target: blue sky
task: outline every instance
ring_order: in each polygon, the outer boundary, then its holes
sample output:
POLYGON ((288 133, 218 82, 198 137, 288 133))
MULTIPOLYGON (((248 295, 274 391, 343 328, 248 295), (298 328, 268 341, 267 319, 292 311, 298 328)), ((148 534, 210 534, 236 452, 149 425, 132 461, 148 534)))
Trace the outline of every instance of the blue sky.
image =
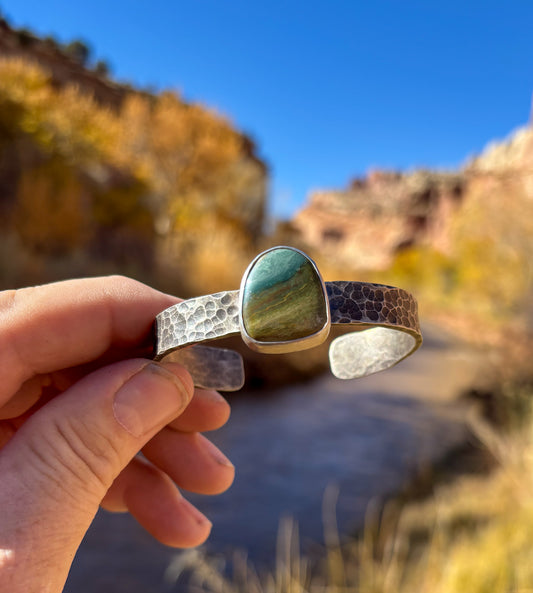
POLYGON ((116 78, 153 89, 176 88, 188 99, 202 102, 217 109, 256 140, 260 154, 271 167, 271 211, 278 217, 288 216, 302 205, 309 191, 316 188, 340 188, 370 168, 456 167, 483 148, 490 139, 503 138, 529 118, 533 85, 533 1, 449 0, 445 2, 396 0, 270 0, 266 3, 253 0, 93 0, 81 3, 63 0, 0 0, 0 9, 14 26, 30 28, 41 34, 53 34, 64 42, 79 37, 90 42, 96 59, 107 59, 116 78))

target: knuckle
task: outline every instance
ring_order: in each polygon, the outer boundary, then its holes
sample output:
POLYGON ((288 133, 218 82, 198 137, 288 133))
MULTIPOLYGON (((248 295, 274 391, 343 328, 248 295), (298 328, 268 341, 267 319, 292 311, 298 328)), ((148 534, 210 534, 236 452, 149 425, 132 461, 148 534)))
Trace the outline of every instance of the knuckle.
POLYGON ((113 274, 109 276, 109 279, 111 283, 115 283, 120 285, 122 284, 124 285, 129 283, 133 281, 132 280, 126 276, 119 274, 113 274))
POLYGON ((63 439, 73 452, 76 459, 80 461, 80 466, 90 474, 107 490, 115 477, 116 469, 119 465, 119 455, 117 450, 114 446, 113 439, 108 437, 97 425, 86 426, 82 419, 69 419, 64 428, 63 439))
POLYGON ((120 455, 112 440, 105 435, 97 426, 87 425, 82 418, 67 417, 50 423, 45 431, 40 433, 39 440, 31 439, 29 444, 38 469, 52 485, 57 485, 75 497, 81 492, 84 497, 93 496, 100 502, 120 470, 120 455))
POLYGON ((117 274, 108 277, 109 282, 108 287, 118 288, 124 291, 132 292, 145 290, 146 286, 138 281, 123 275, 117 274))
POLYGON ((15 306, 18 294, 16 290, 5 290, 0 293, 0 312, 1 318, 8 315, 12 310, 15 306))

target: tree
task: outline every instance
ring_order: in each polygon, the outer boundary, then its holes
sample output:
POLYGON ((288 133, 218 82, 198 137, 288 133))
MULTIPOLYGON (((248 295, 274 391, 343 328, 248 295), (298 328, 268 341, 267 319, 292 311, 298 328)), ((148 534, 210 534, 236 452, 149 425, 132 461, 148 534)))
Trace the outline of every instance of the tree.
POLYGON ((103 60, 98 60, 95 64, 94 69, 95 73, 103 77, 108 77, 110 73, 110 67, 107 61, 103 60))
POLYGON ((63 48, 63 50, 68 56, 84 65, 86 65, 90 57, 91 51, 88 45, 82 40, 76 39, 67 44, 63 48))

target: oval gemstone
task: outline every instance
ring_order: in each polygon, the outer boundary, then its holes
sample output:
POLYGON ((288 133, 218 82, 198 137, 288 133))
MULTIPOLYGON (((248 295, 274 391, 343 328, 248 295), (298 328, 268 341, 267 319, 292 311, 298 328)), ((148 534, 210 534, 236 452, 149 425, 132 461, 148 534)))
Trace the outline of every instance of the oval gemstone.
POLYGON ((322 282, 312 262, 303 254, 291 248, 282 247, 267 251, 256 260, 244 282, 241 313, 244 327, 249 336, 257 342, 284 342, 306 338, 322 330, 327 322, 327 303, 322 282))

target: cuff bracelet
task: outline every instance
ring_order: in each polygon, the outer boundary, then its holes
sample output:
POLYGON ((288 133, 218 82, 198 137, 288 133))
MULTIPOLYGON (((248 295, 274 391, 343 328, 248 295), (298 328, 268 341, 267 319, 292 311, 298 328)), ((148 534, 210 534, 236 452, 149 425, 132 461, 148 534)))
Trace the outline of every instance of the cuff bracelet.
POLYGON ((353 281, 323 281, 316 264, 305 253, 292 247, 278 246, 259 254, 249 265, 242 279, 240 290, 226 291, 185 300, 163 311, 156 317, 154 360, 177 360, 189 369, 197 386, 228 391, 240 389, 245 381, 242 360, 238 353, 226 349, 205 347, 206 342, 240 334, 250 350, 267 353, 280 353, 304 350, 319 345, 327 339, 332 325, 344 326, 352 331, 333 339, 329 351, 330 368, 335 376, 342 379, 359 378, 391 367, 413 353, 422 344, 416 300, 411 294, 400 288, 378 284, 353 281))

